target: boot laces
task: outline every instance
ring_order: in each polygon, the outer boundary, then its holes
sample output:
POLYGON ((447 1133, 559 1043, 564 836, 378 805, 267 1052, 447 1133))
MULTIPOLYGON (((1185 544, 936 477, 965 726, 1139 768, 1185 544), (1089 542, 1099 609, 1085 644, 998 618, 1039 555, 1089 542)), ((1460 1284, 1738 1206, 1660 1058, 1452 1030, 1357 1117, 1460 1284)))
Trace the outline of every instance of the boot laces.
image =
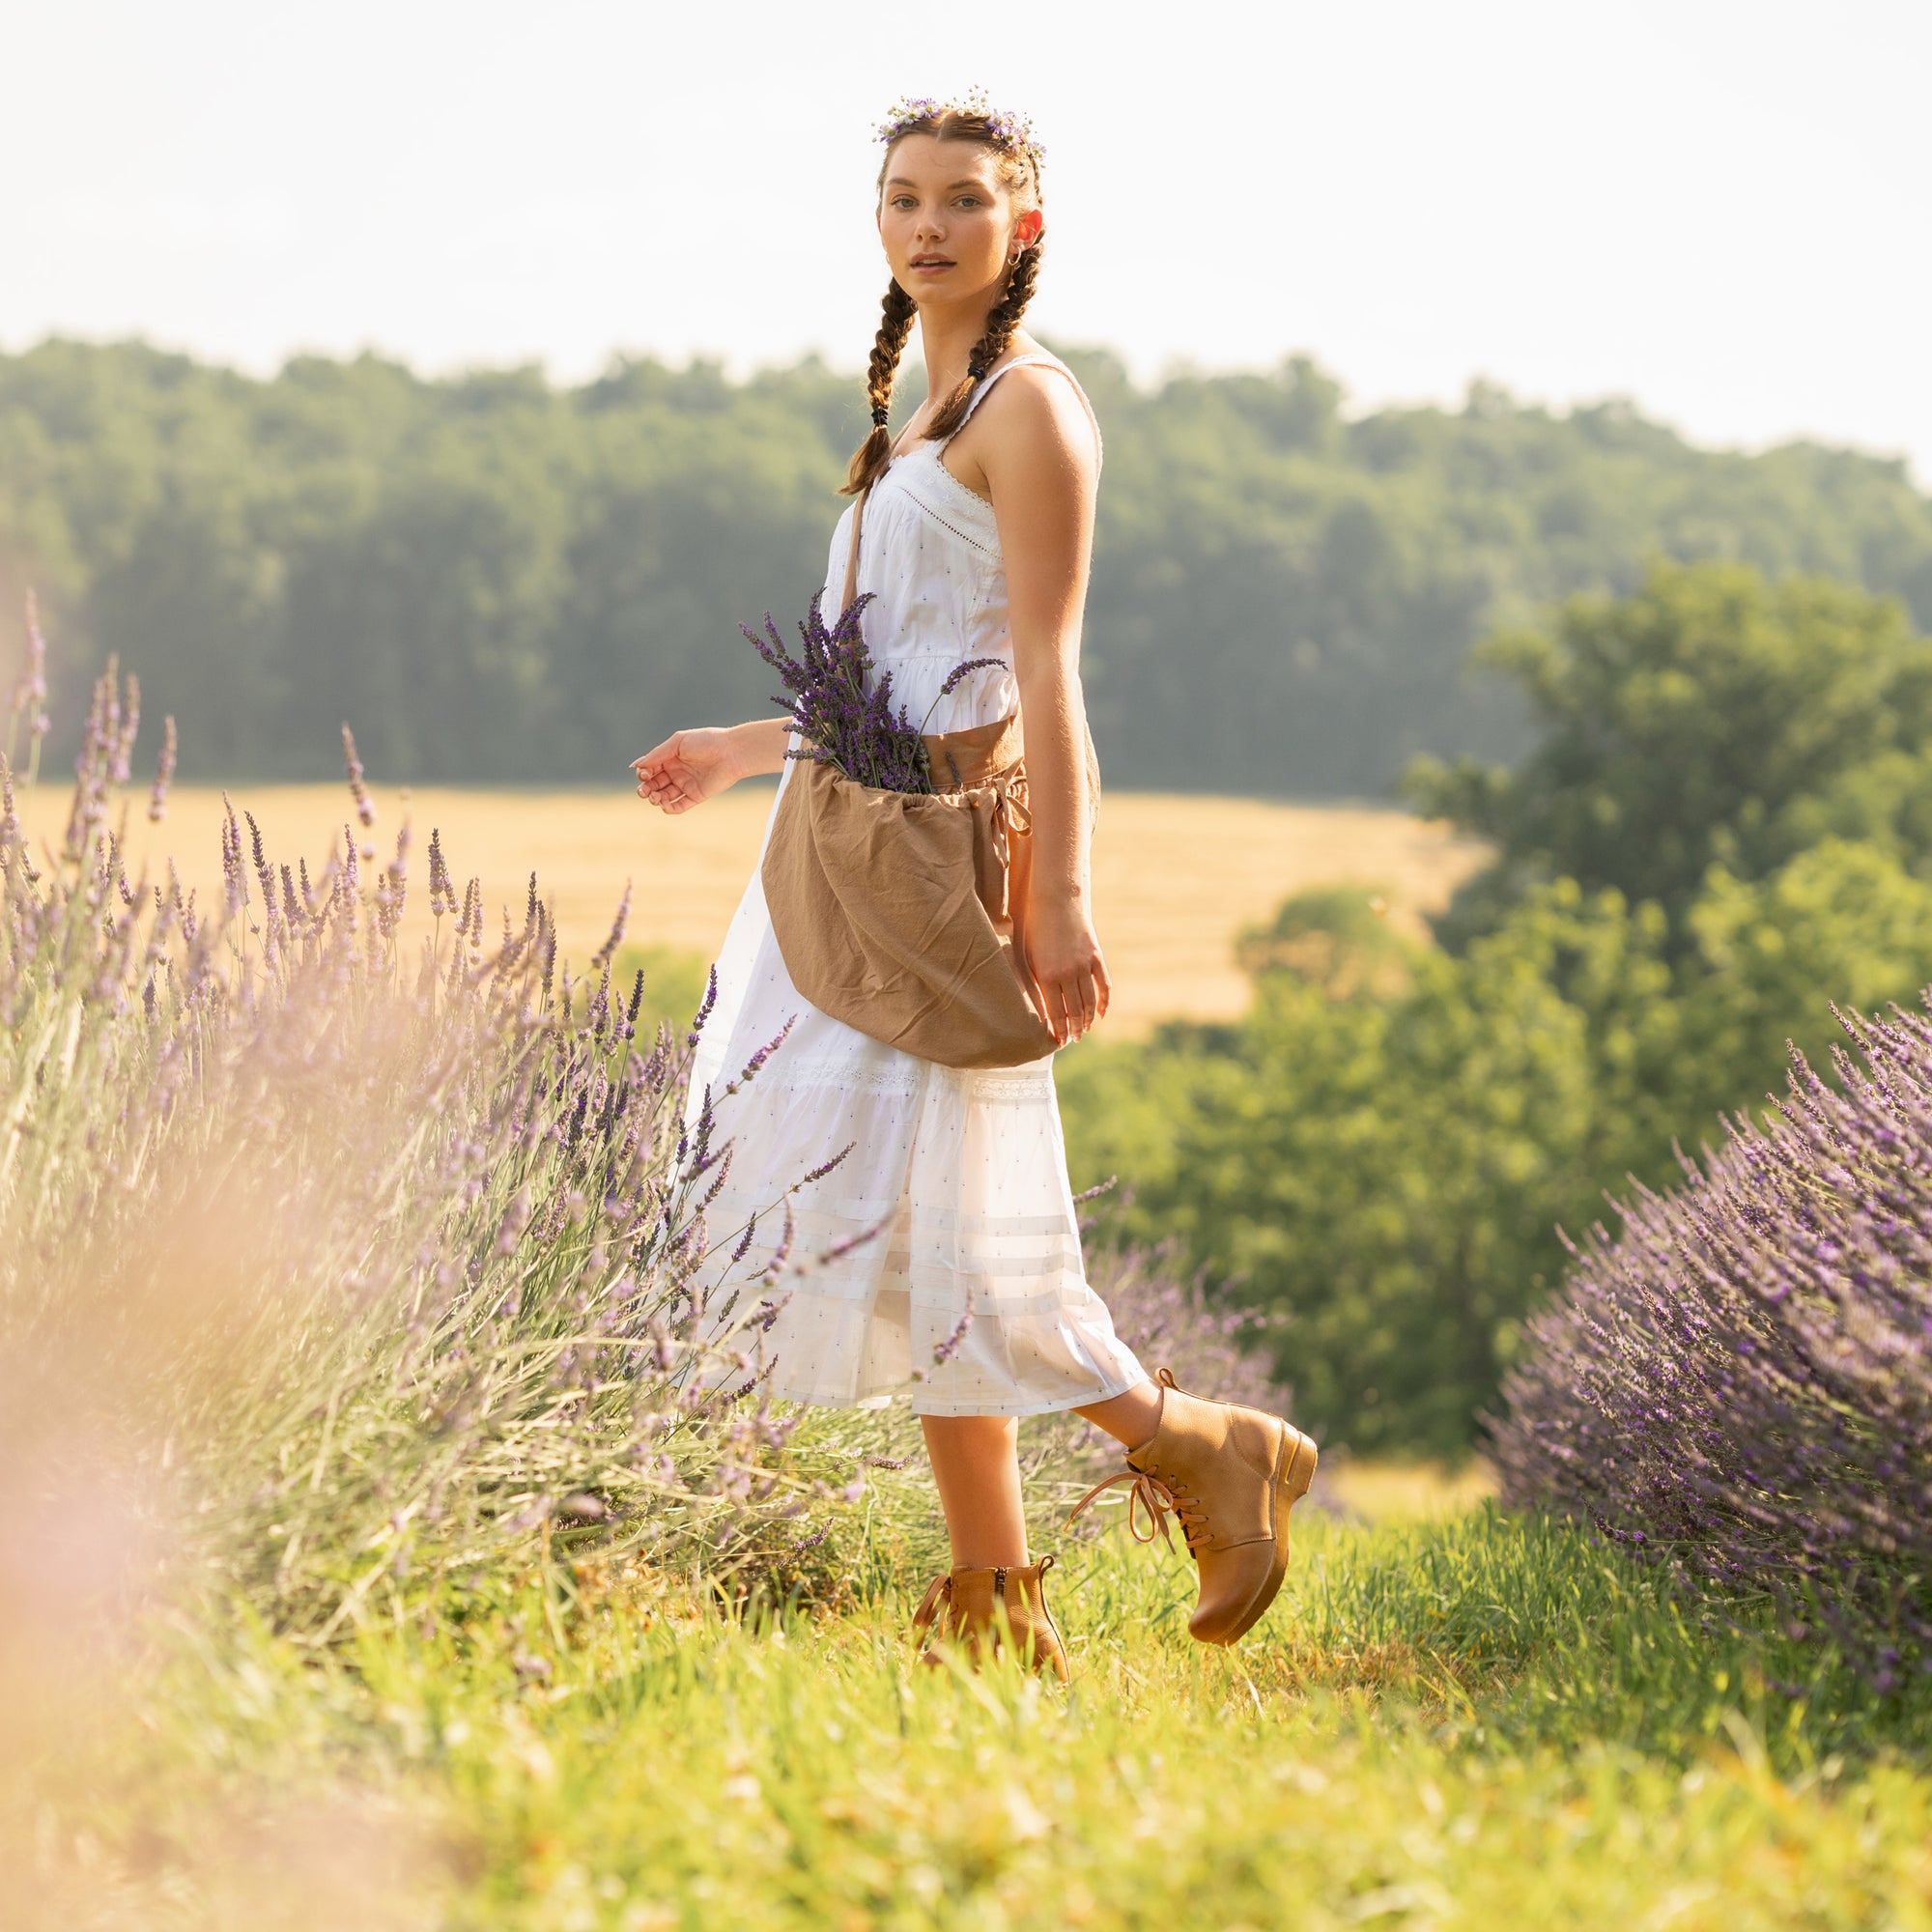
POLYGON ((1128 1467, 1100 1482, 1076 1504, 1067 1517, 1068 1524, 1106 1492, 1123 1484, 1128 1487, 1127 1526, 1135 1541, 1151 1545, 1157 1529, 1172 1549, 1174 1544, 1169 1516, 1180 1522, 1186 1546, 1191 1553, 1208 1526, 1199 1503, 1182 1482, 1128 1467))

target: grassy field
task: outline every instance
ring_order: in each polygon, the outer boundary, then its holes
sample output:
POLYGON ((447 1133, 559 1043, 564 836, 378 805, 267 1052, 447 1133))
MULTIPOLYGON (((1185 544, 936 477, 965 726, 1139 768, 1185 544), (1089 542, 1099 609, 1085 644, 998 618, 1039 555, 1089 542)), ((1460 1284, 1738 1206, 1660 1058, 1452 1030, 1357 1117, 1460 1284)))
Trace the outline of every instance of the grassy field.
MULTIPOLYGON (((1117 993, 1109 1031, 1132 1034, 1168 1015, 1232 1019, 1244 1009, 1247 982, 1230 958, 1233 937, 1302 887, 1350 881, 1386 899, 1392 918, 1416 927, 1481 861, 1483 848, 1398 810, 1279 805, 1240 800, 1109 793, 1095 833, 1095 901, 1117 993)), ((531 872, 555 911, 565 954, 582 962, 603 943, 628 880, 633 887, 632 939, 707 960, 714 956, 759 851, 770 792, 743 789, 672 821, 627 795, 376 790, 378 826, 360 837, 386 863, 400 824, 412 826, 413 897, 405 936, 429 930, 423 911, 428 833, 437 827, 457 880, 480 874, 493 931, 506 905, 519 924, 531 872)), ((219 890, 220 792, 186 788, 174 793, 164 824, 151 826, 136 800, 127 830, 131 870, 151 860, 158 877, 169 856, 205 899, 219 890)), ((312 870, 342 838, 350 803, 341 785, 245 789, 234 802, 253 811, 273 855, 305 854, 312 870)), ((67 789, 52 781, 22 797, 19 814, 33 838, 57 840, 67 813, 67 789)))
POLYGON ((370 1624, 351 1651, 320 1660, 245 1625, 182 1646, 139 1700, 39 1780, 35 1858, 48 1924, 521 1928, 1219 1928, 1427 1926, 1629 1928, 1921 1927, 1932 1923, 1932 1779, 1926 1776, 1927 1694, 1876 1701, 1817 1654, 1756 1627, 1698 1629, 1698 1609, 1576 1532, 1453 1506, 1364 1523, 1306 1515, 1289 1584, 1271 1616, 1232 1655, 1190 1643, 1185 1562, 1109 1535, 1065 1548, 1055 1596, 1075 1669, 1069 1693, 999 1671, 977 1679, 917 1668, 903 1632, 919 1575, 821 1610, 732 1620, 703 1601, 624 1570, 542 1563, 370 1624))

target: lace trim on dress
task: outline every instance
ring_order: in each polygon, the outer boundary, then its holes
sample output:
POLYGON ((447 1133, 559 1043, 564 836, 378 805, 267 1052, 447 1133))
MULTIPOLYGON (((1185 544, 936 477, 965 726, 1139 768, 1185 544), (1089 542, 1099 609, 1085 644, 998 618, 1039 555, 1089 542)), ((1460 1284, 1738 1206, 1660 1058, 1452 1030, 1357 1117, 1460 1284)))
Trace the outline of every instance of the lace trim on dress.
POLYGON ((968 1098, 983 1101, 1005 1102, 1026 1100, 1052 1102, 1057 1098, 1049 1066, 1035 1069, 1009 1071, 971 1071, 964 1077, 968 1098))
POLYGON ((777 1089, 813 1091, 831 1088, 877 1095, 917 1100, 923 1090, 926 1077, 923 1064, 912 1066, 857 1067, 840 1061, 785 1060, 781 1053, 758 1075, 759 1088, 766 1093, 777 1089))
POLYGON ((955 1087, 965 1100, 988 1103, 1055 1103, 1055 1093, 1050 1066, 1009 1070, 946 1068, 934 1063, 916 1063, 909 1066, 855 1067, 846 1062, 832 1060, 787 1060, 781 1053, 759 1073, 760 1090, 817 1091, 832 1088, 888 1097, 919 1099, 930 1080, 939 1078, 955 1087))
MULTIPOLYGON (((897 479, 902 493, 919 510, 990 561, 997 562, 1002 559, 996 528, 991 532, 977 532, 960 527, 960 522, 945 513, 902 477, 897 479)), ((942 462, 935 460, 932 468, 957 491, 990 515, 990 508, 948 471, 942 462)))

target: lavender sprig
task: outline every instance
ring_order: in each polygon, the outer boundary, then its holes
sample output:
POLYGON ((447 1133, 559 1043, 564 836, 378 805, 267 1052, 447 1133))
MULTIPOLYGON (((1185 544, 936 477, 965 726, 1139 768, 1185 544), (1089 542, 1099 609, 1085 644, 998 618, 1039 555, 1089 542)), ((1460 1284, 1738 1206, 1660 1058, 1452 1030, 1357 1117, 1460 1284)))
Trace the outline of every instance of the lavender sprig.
POLYGON ((862 616, 872 593, 857 596, 829 629, 823 620, 822 594, 814 594, 808 618, 799 625, 802 651, 796 656, 787 648, 770 612, 766 612, 764 634, 740 626, 765 662, 778 671, 790 696, 773 699, 785 710, 803 745, 787 755, 831 765, 850 781, 878 789, 926 796, 936 791, 923 729, 940 702, 976 669, 1005 666, 1000 658, 972 659, 953 668, 917 726, 904 706, 893 707, 893 672, 876 670, 863 635, 862 616))
POLYGON ((355 804, 359 822, 366 828, 376 824, 377 811, 366 786, 363 768, 350 725, 345 722, 341 728, 349 787, 355 804))
POLYGON ((165 819, 168 795, 176 770, 178 747, 177 725, 171 713, 163 719, 163 741, 158 756, 156 774, 147 813, 152 822, 159 823, 165 819))
POLYGON ((49 727, 45 704, 47 694, 45 639, 40 625, 36 596, 30 589, 26 598, 27 655, 25 663, 11 696, 7 754, 12 759, 14 729, 24 716, 30 746, 26 781, 31 785, 37 778, 40 746, 49 727))

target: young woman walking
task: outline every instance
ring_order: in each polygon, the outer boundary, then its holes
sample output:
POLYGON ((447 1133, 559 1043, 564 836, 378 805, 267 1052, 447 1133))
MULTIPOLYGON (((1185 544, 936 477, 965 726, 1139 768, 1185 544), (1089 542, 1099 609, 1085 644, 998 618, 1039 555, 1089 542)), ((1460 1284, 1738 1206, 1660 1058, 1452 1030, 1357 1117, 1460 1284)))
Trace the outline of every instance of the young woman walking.
MULTIPOLYGON (((694 1082, 714 1086, 790 1026, 759 1075, 718 1109, 733 1160, 713 1225, 764 1216, 802 1175, 848 1146, 840 1164, 792 1196, 797 1252, 829 1257, 794 1282, 766 1342, 774 1395, 801 1402, 872 1406, 910 1390, 945 1513, 954 1567, 929 1590, 920 1622, 976 1654, 1008 1639, 1065 1678, 1065 1661, 1027 1543, 1016 1455, 1017 1417, 1073 1408, 1124 1445, 1130 1512, 1153 1528, 1178 1516, 1200 1575, 1194 1635, 1230 1643, 1261 1617, 1278 1589, 1288 1554, 1288 1512, 1312 1480, 1315 1445, 1278 1417, 1196 1397, 1146 1375, 1085 1279, 1049 1054, 1028 1065, 971 1071, 914 1057, 811 1007, 793 986, 755 873, 727 935, 694 1082)), ((852 459, 845 491, 856 497, 833 534, 823 601, 838 611, 860 513, 856 572, 867 647, 928 739, 1023 721, 1024 772, 1012 768, 1014 923, 1040 1014, 1056 1045, 1079 1038, 1106 1013, 1111 986, 1090 905, 1089 846, 1097 790, 1077 667, 1102 442, 1080 384, 1021 327, 1043 255, 1038 149, 1025 124, 972 102, 907 101, 887 121, 875 219, 891 273, 867 377, 873 430, 852 459), (929 394, 895 442, 887 427, 895 368, 916 321, 929 394), (948 674, 965 660, 994 661, 947 691, 948 674)), ((636 762, 639 795, 670 814, 688 810, 749 775, 788 774, 786 719, 680 730, 636 762)), ((747 1257, 754 1264, 777 1251, 761 1227, 747 1257)))

